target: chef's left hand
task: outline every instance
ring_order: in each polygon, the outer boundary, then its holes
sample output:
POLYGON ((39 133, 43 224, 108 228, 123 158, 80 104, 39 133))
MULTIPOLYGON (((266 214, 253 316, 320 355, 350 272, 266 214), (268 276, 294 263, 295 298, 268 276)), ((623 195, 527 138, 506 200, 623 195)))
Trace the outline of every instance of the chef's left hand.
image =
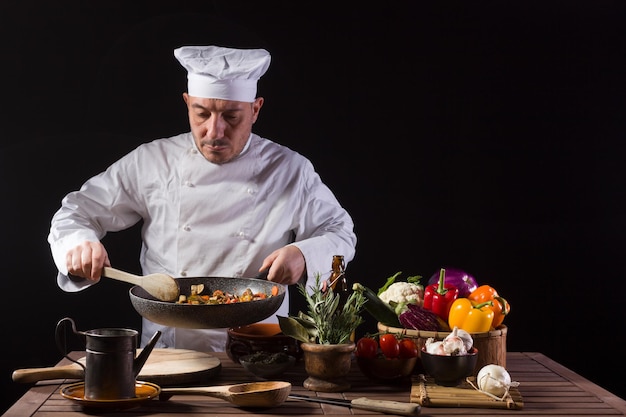
POLYGON ((306 263, 302 252, 295 246, 291 245, 287 245, 273 252, 265 258, 259 272, 263 271, 269 268, 267 279, 274 282, 289 285, 298 283, 305 273, 306 263))

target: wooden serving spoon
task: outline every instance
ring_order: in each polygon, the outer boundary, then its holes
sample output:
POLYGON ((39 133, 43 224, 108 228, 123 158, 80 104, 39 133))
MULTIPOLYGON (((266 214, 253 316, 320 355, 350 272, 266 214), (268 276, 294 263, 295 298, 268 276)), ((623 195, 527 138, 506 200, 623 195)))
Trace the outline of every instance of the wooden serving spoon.
POLYGON ((220 398, 242 407, 274 407, 280 405, 289 398, 300 400, 332 404, 356 409, 360 409, 389 414, 400 415, 415 417, 420 413, 421 406, 419 404, 370 399, 363 397, 352 400, 318 397, 311 397, 303 395, 291 394, 291 386, 290 382, 274 381, 265 381, 261 382, 245 383, 231 385, 208 387, 168 388, 161 388, 159 400, 168 400, 172 395, 185 394, 205 395, 220 398))
POLYGON ((283 403, 288 397, 291 391, 291 383, 280 381, 263 381, 261 382, 243 383, 239 384, 219 386, 199 387, 169 388, 162 388, 159 397, 162 400, 168 400, 172 395, 189 394, 204 395, 219 398, 241 407, 274 407, 283 403))
POLYGON ((164 273, 156 273, 143 276, 136 275, 110 267, 104 267, 102 275, 105 277, 133 284, 144 288, 149 294, 162 301, 177 301, 180 291, 178 284, 174 278, 164 273))

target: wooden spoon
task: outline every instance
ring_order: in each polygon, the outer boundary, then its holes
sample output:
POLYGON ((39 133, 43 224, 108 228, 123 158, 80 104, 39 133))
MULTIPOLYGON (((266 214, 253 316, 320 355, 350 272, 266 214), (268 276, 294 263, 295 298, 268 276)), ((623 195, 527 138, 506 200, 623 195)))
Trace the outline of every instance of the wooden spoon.
POLYGON ((189 394, 204 395, 219 398, 241 407, 274 407, 283 403, 288 397, 291 391, 291 383, 280 381, 264 381, 260 382, 244 383, 239 384, 208 387, 163 388, 158 396, 162 400, 168 400, 172 395, 189 394))
POLYGON ((167 274, 159 273, 150 274, 145 276, 140 276, 136 275, 110 267, 104 267, 103 272, 103 276, 113 279, 133 284, 144 288, 149 294, 162 301, 176 301, 179 296, 180 289, 175 279, 167 274))

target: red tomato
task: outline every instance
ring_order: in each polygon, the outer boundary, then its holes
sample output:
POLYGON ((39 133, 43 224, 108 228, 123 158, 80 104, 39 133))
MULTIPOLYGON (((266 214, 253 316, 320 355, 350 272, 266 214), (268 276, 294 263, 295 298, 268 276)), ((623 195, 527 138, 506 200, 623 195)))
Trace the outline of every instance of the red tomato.
POLYGON ((399 340, 399 358, 410 358, 418 356, 418 349, 416 344, 413 339, 405 337, 399 340))
POLYGON ((366 358, 375 358, 377 354, 378 347, 378 343, 374 338, 368 337, 363 337, 358 340, 356 348, 356 353, 355 351, 356 356, 366 358))
POLYGON ((380 335, 379 342, 381 350, 384 356, 388 358, 395 358, 399 356, 400 350, 400 346, 396 336, 390 333, 380 335))

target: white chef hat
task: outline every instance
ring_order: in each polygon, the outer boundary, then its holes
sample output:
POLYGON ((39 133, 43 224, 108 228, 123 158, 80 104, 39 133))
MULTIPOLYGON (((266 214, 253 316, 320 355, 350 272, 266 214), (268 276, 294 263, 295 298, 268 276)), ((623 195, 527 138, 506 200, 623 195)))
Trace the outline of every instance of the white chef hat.
POLYGON ((254 102, 257 90, 257 82, 269 67, 271 56, 265 49, 237 49, 215 46, 184 46, 174 50, 174 55, 188 72, 188 94, 195 97, 210 98, 247 102, 254 102))

